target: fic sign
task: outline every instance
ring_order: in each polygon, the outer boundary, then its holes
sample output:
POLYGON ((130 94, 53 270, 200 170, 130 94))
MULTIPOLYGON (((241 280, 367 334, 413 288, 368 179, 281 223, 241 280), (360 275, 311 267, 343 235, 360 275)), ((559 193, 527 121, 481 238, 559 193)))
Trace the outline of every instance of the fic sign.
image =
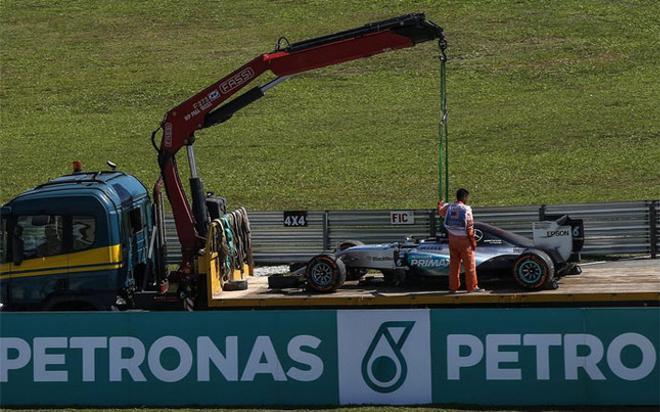
POLYGON ((390 211, 390 224, 395 225, 411 225, 415 223, 415 218, 414 211, 390 211))

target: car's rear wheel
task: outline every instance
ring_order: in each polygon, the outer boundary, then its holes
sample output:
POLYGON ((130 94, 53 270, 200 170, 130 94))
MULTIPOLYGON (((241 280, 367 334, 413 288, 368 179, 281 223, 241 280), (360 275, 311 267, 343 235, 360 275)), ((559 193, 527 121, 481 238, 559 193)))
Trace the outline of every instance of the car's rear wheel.
POLYGON ((308 262, 305 272, 308 287, 312 290, 316 292, 326 293, 334 291, 342 285, 346 279, 346 268, 343 262, 332 255, 328 254, 326 255, 320 255, 313 258, 308 262))
POLYGON ((543 251, 531 249, 525 252, 517 259, 513 267, 513 275, 516 282, 526 289, 533 290, 538 290, 546 287, 553 288, 553 281, 556 282, 555 275, 554 265, 550 257, 543 251))

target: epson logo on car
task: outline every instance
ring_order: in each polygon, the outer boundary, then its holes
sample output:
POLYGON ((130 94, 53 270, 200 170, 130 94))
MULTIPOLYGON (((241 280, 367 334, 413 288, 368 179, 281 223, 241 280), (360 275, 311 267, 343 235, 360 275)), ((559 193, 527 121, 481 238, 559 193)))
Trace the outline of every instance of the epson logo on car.
POLYGON ((480 337, 470 334, 447 334, 447 380, 460 380, 463 373, 471 368, 485 366, 485 380, 523 380, 523 371, 528 379, 533 375, 538 380, 548 380, 562 376, 566 381, 578 380, 580 375, 585 375, 591 380, 607 380, 604 372, 606 368, 619 378, 628 381, 637 381, 643 379, 652 373, 655 368, 657 359, 656 348, 648 338, 638 333, 622 333, 605 343, 596 335, 579 333, 571 334, 535 333, 531 334, 487 334, 484 342, 480 337), (526 371, 520 361, 520 353, 527 350, 533 351, 535 359, 535 371, 526 371), (636 350, 639 354, 637 362, 633 364, 625 364, 621 354, 626 350, 636 350))
POLYGON ((219 372, 226 381, 253 381, 257 375, 269 375, 273 381, 293 381, 308 382, 318 380, 324 372, 324 362, 314 351, 321 343, 320 339, 311 335, 299 335, 291 338, 285 348, 276 349, 269 336, 258 336, 247 346, 245 341, 239 342, 238 336, 227 336, 223 342, 224 352, 220 350, 214 341, 208 336, 198 336, 194 348, 178 336, 162 336, 148 346, 139 338, 128 336, 50 337, 34 337, 31 342, 17 337, 0 337, 0 382, 8 382, 13 372, 26 367, 32 362, 32 378, 34 382, 69 382, 70 376, 67 365, 82 365, 82 382, 104 381, 119 382, 127 379, 136 382, 147 382, 146 370, 158 380, 165 382, 177 382, 192 375, 199 382, 211 381, 212 370, 219 372), (176 351, 178 358, 177 364, 164 366, 161 362, 163 351, 176 351), (99 376, 96 371, 96 362, 99 352, 107 362, 108 376, 99 376), (245 364, 239 364, 239 352, 249 350, 249 355, 245 364), (285 357, 296 365, 285 370, 281 361, 285 357))
POLYGON ((547 231, 546 233, 546 237, 550 238, 551 237, 559 237, 570 236, 570 231, 568 230, 556 230, 552 231, 547 231))

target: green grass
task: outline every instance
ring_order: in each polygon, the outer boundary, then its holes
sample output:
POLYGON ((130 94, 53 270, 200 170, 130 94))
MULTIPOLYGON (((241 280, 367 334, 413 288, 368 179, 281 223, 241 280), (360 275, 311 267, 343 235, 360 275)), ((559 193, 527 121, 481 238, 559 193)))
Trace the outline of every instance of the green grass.
MULTIPOLYGON (((459 185, 472 189, 475 205, 499 205, 660 198, 660 4, 656 1, 370 1, 286 1, 244 0, 240 2, 152 1, 145 2, 1 0, 0 5, 0 203, 46 179, 68 172, 71 160, 82 159, 88 169, 101 169, 109 158, 150 186, 158 174, 155 154, 147 139, 167 110, 260 53, 270 51, 279 35, 295 41, 414 11, 423 11, 445 29, 449 41, 450 171, 452 189, 459 185)), ((436 45, 429 44, 300 75, 220 126, 199 133, 195 151, 207 188, 227 196, 233 206, 245 205, 251 209, 432 207, 435 201, 438 106, 438 66, 436 45)))
MULTIPOLYGON (((179 408, 169 409, 133 408, 105 409, 73 409, 69 408, 61 409, 9 409, 10 411, 19 412, 134 412, 159 412, 163 411, 182 412, 285 412, 396 412, 461 412, 480 411, 503 412, 527 411, 550 412, 554 410, 561 411, 602 412, 618 412, 623 409, 620 407, 587 407, 559 408, 551 409, 539 407, 520 409, 492 409, 488 408, 472 409, 451 409, 422 407, 400 406, 364 406, 360 407, 352 407, 321 409, 219 409, 212 408, 198 409, 179 408)), ((651 407, 626 407, 625 410, 629 412, 649 412, 656 410, 651 407)))
MULTIPOLYGON (((453 409, 418 407, 394 407, 370 406, 368 407, 349 407, 325 409, 220 409, 213 408, 197 409, 180 408, 168 409, 130 408, 108 409, 74 409, 70 408, 60 409, 45 409, 31 410, 27 409, 11 410, 15 412, 74 412, 159 412, 163 411, 182 412, 283 412, 291 411, 308 412, 459 412, 482 411, 501 412, 512 411, 527 411, 550 412, 554 410, 561 411, 604 412, 618 412, 623 409, 620 407, 585 407, 553 409, 534 407, 536 408, 516 409, 498 409, 482 408, 474 410, 468 409, 453 409)), ((651 407, 628 407, 624 409, 629 412, 650 412, 656 410, 651 407)))
MULTIPOLYGON (((389 407, 376 406, 372 407, 354 407, 323 409, 251 409, 247 408, 243 409, 223 409, 214 408, 194 409, 185 408, 167 409, 135 408, 103 409, 77 409, 73 408, 53 409, 11 409, 15 412, 111 412, 156 412, 165 411, 188 412, 231 412, 235 411, 244 412, 284 412, 289 411, 312 412, 446 412, 459 411, 454 409, 425 408, 411 407, 389 407)), ((460 411, 467 411, 462 408, 460 411)))
POLYGON ((229 409, 217 409, 213 408, 201 409, 189 409, 185 408, 177 409, 149 409, 145 408, 113 409, 65 409, 15 410, 15 412, 81 412, 158 412, 162 411, 185 412, 232 412, 236 411, 241 412, 284 412, 288 411, 311 412, 446 412, 459 411, 452 409, 448 409, 407 407, 379 407, 359 407, 345 408, 323 409, 229 409))

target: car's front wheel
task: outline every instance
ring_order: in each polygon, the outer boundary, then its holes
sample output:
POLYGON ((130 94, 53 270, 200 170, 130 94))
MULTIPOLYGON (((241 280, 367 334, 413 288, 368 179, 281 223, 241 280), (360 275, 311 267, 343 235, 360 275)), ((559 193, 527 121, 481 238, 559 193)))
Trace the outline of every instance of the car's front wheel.
POLYGON ((538 290, 546 287, 556 289, 556 283, 554 265, 550 257, 545 252, 538 250, 532 249, 523 253, 516 261, 513 267, 513 275, 516 282, 526 289, 533 290, 538 290))
POLYGON ((316 256, 311 259, 306 266, 305 275, 308 287, 312 290, 316 292, 326 293, 331 292, 342 286, 346 279, 346 268, 344 264, 341 260, 330 254, 316 256))

